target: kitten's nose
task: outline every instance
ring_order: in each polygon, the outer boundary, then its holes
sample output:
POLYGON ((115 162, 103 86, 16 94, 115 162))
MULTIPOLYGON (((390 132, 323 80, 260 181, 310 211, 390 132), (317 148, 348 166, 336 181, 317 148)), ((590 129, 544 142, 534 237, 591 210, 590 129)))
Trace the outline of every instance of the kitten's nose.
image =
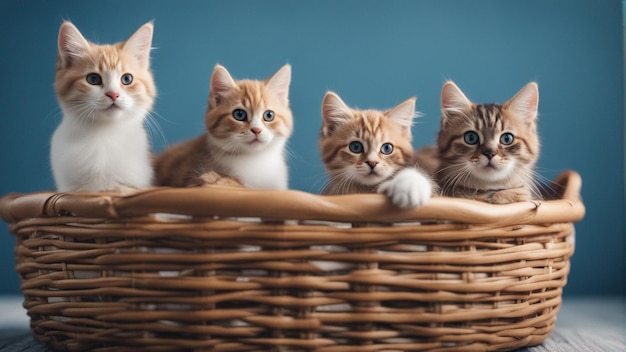
POLYGON ((371 161, 366 161, 366 162, 370 167, 373 170, 375 167, 379 162, 377 161, 373 161, 369 160, 371 161))
POLYGON ((490 160, 496 155, 495 151, 494 151, 491 149, 485 149, 482 154, 484 155, 490 160))
POLYGON ((253 127, 252 129, 251 127, 251 130, 254 134, 258 136, 262 131, 261 129, 257 127, 253 127))
POLYGON ((115 102, 119 96, 119 93, 113 91, 105 93, 113 102, 115 102))

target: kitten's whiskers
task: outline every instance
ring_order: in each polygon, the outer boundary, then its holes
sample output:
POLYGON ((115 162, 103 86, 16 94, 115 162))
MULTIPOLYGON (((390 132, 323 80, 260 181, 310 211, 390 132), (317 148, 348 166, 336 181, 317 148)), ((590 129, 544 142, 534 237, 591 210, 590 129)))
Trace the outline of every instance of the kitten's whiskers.
POLYGON ((214 156, 216 163, 221 163, 223 157, 228 156, 226 157, 236 156, 240 154, 241 148, 241 143, 235 140, 229 138, 226 142, 222 145, 214 156))
POLYGON ((95 119, 96 107, 88 101, 76 101, 72 109, 78 119, 79 124, 81 127, 92 128, 95 123, 96 117, 95 119), (86 125, 89 123, 91 125, 86 125))
POLYGON ((145 114, 145 118, 144 122, 147 130, 150 136, 158 136, 165 145, 167 142, 165 134, 158 122, 156 117, 162 117, 158 113, 150 111, 143 109, 142 113, 145 114))
POLYGON ((325 189, 331 184, 335 185, 332 190, 332 194, 339 194, 354 193, 356 190, 359 183, 354 179, 357 173, 351 170, 344 170, 342 171, 331 175, 328 180, 324 184, 323 190, 325 189))
POLYGON ((455 196, 460 185, 467 185, 471 178, 471 171, 467 165, 461 164, 454 164, 438 171, 437 173, 444 171, 446 171, 446 175, 441 178, 442 182, 441 190, 443 195, 451 196, 455 196))

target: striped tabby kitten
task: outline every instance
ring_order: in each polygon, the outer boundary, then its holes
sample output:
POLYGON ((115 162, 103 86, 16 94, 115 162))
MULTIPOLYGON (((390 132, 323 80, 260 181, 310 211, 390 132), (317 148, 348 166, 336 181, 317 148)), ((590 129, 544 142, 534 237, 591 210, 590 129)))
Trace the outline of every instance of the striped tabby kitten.
POLYGON ((88 42, 71 22, 64 22, 60 28, 58 39, 58 56, 56 69, 55 92, 63 113, 62 121, 54 133, 51 142, 51 165, 58 192, 120 190, 150 186, 153 178, 149 141, 144 123, 149 121, 149 114, 156 96, 156 90, 150 66, 150 54, 153 31, 153 23, 147 23, 140 28, 126 41, 111 45, 99 45, 88 42))
POLYGON ((329 181, 323 192, 325 194, 370 193, 376 192, 386 194, 397 207, 404 208, 412 208, 422 205, 431 197, 432 191, 431 181, 416 168, 411 166, 413 154, 411 127, 415 113, 415 98, 408 99, 392 109, 386 111, 368 110, 356 110, 349 108, 335 93, 329 92, 324 97, 322 108, 322 124, 319 143, 323 162, 329 175, 329 181))
POLYGON ((210 184, 219 184, 242 185, 246 187, 258 189, 288 189, 288 174, 285 151, 285 145, 292 131, 292 113, 289 106, 288 94, 291 77, 291 66, 285 65, 266 81, 248 80, 235 81, 223 66, 217 64, 211 77, 208 107, 205 116, 206 131, 201 136, 171 147, 158 156, 155 162, 157 185, 183 187, 210 184))
POLYGON ((470 198, 499 204, 530 200, 539 196, 534 183, 534 167, 538 158, 540 146, 537 131, 538 87, 536 83, 532 82, 523 87, 516 95, 504 104, 473 104, 454 83, 450 81, 444 84, 441 96, 442 114, 441 127, 438 137, 438 150, 439 166, 436 174, 444 196, 470 198))

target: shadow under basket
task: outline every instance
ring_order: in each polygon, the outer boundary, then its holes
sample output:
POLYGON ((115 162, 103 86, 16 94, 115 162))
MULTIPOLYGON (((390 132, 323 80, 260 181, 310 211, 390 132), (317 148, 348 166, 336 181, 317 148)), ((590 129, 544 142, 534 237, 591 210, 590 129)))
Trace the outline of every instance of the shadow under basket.
POLYGON ((553 183, 554 196, 550 200, 494 205, 466 199, 434 198, 417 210, 398 210, 382 194, 323 196, 297 191, 265 191, 215 186, 200 188, 156 188, 127 193, 55 193, 9 194, 0 199, 0 214, 16 235, 16 265, 34 336, 54 349, 72 351, 194 351, 454 351, 509 350, 539 344, 553 331, 574 248, 574 222, 582 220, 585 210, 580 198, 581 178, 575 171, 564 172, 553 183))

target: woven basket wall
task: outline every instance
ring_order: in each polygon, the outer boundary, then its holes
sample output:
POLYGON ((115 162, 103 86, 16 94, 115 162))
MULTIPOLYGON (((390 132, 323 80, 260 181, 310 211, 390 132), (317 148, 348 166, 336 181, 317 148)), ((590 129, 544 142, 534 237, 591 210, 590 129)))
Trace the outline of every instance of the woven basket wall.
POLYGON ((579 195, 581 184, 579 175, 569 170, 555 180, 556 199, 503 205, 492 205, 464 199, 435 198, 418 210, 400 211, 389 204, 383 195, 320 196, 296 191, 261 191, 219 186, 187 189, 156 188, 123 195, 99 193, 53 193, 9 194, 0 200, 0 214, 16 235, 16 265, 34 336, 56 350, 89 351, 201 351, 453 351, 508 350, 542 343, 554 327, 574 245, 574 222, 581 220, 585 211, 579 195))

